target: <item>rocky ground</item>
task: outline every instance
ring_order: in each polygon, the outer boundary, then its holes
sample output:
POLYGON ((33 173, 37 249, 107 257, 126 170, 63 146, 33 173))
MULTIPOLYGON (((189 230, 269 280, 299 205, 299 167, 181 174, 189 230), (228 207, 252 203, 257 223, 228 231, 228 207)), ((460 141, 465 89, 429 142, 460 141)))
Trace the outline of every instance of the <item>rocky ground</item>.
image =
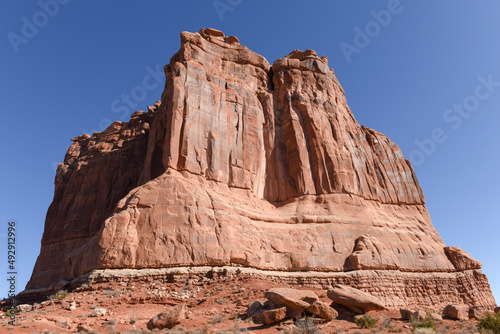
MULTIPOLYGON (((175 305, 185 304, 186 312, 178 325, 170 330, 166 329, 160 330, 161 333, 236 333, 242 331, 261 333, 413 333, 414 330, 408 320, 402 320, 400 310, 370 311, 373 316, 379 319, 375 328, 361 329, 354 321, 355 313, 336 305, 339 315, 335 320, 327 322, 320 318, 298 319, 286 318, 280 322, 270 325, 256 324, 247 314, 249 304, 255 301, 266 302, 265 293, 272 288, 281 287, 284 285, 262 277, 242 276, 216 277, 191 280, 185 279, 172 283, 166 283, 154 280, 110 282, 87 284, 73 291, 56 293, 48 300, 28 306, 24 305, 19 306, 15 326, 9 324, 10 318, 2 312, 0 328, 0 333, 73 333, 78 332, 101 333, 148 333, 147 324, 151 318, 175 305)), ((436 321, 437 333, 477 333, 477 320, 454 320, 446 319, 436 321)), ((325 290, 306 288, 315 292, 322 302, 331 303, 325 290)))

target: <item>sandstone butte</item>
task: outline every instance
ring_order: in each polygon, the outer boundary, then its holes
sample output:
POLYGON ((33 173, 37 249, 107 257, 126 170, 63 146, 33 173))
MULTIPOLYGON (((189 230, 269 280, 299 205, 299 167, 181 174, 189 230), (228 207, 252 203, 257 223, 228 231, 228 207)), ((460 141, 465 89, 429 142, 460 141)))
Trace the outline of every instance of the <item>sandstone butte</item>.
POLYGON ((181 32, 181 48, 165 67, 166 84, 160 101, 146 112, 136 111, 128 122, 115 122, 102 132, 75 138, 56 174, 54 199, 48 210, 40 253, 24 294, 41 292, 101 269, 116 269, 116 273, 165 268, 239 267, 263 274, 291 277, 302 284, 313 281, 329 286, 339 283, 349 285, 376 296, 390 308, 415 305, 441 307, 451 303, 464 303, 483 309, 493 309, 496 305, 480 263, 458 247, 446 247, 433 225, 425 205, 424 195, 410 162, 404 159, 400 149, 383 134, 359 124, 348 107, 343 90, 325 57, 320 57, 312 50, 296 50, 270 65, 266 59, 241 45, 238 39, 214 29, 202 29, 197 33, 181 32))

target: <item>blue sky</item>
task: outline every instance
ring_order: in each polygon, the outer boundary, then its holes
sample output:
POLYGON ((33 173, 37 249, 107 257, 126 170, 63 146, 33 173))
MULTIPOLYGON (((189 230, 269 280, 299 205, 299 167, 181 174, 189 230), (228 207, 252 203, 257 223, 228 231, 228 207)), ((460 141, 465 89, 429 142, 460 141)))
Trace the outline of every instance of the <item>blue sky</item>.
MULTIPOLYGON (((433 223, 447 245, 461 247, 482 263, 497 300, 500 301, 500 269, 498 257, 500 178, 498 171, 500 147, 497 134, 500 121, 500 45, 498 36, 500 1, 396 1, 301 1, 209 0, 205 1, 51 0, 32 1, 4 0, 0 2, 0 107, 2 114, 0 181, 0 248, 6 253, 7 222, 15 219, 17 226, 18 291, 24 289, 39 251, 45 215, 54 191, 55 166, 62 161, 72 138, 85 132, 101 131, 114 120, 126 121, 134 110, 146 108, 160 98, 163 87, 163 73, 159 78, 157 72, 179 48, 181 31, 197 31, 203 27, 212 27, 239 38, 242 44, 267 58, 270 63, 296 49, 315 49, 320 56, 326 56, 345 90, 349 106, 360 123, 384 133, 400 146, 406 158, 411 160, 424 191, 433 223), (120 102, 121 96, 133 93, 132 108, 120 102), (153 78, 146 89, 138 89, 147 75, 153 78)), ((6 280, 0 277, 0 297, 7 294, 6 280)), ((5 255, 0 260, 0 274, 7 272, 5 255)))

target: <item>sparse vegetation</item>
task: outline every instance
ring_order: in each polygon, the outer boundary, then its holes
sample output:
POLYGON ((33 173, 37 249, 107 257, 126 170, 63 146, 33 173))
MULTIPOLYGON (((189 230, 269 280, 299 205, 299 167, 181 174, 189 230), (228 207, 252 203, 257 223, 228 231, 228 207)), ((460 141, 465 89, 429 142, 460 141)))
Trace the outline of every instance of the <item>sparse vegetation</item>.
POLYGON ((320 334, 322 333, 320 329, 318 327, 311 319, 306 318, 304 319, 300 319, 295 322, 295 324, 296 328, 295 328, 293 333, 296 334, 320 334))
POLYGON ((391 330, 395 328, 394 321, 390 318, 388 318, 384 316, 382 316, 380 324, 380 326, 384 328, 388 331, 390 332, 391 330))
POLYGON ((436 331, 436 325, 434 319, 429 315, 431 314, 427 314, 426 318, 422 321, 414 320, 411 316, 410 322, 413 327, 415 331, 413 332, 417 333, 416 329, 419 329, 424 330, 419 332, 420 333, 435 333, 436 331))
POLYGON ((67 321, 63 321, 65 322, 61 322, 60 325, 62 328, 66 328, 66 329, 71 327, 71 324, 67 321))
POLYGON ((355 319, 356 326, 357 325, 362 328, 374 328, 377 324, 378 320, 374 318, 369 315, 366 314, 362 316, 355 319))
POLYGON ((434 329, 425 327, 420 327, 422 328, 415 328, 413 333, 418 334, 427 334, 436 333, 436 331, 434 329))
POLYGON ((224 317, 218 314, 214 314, 210 316, 209 323, 212 324, 217 324, 222 322, 224 318, 224 317))
POLYGON ((488 313, 487 315, 479 319, 479 322, 478 327, 481 333, 488 333, 488 332, 496 334, 500 334, 500 313, 496 313, 494 314, 488 313))
POLYGON ((61 300, 67 297, 69 293, 67 291, 63 290, 59 291, 57 293, 50 296, 49 299, 54 300, 61 300))

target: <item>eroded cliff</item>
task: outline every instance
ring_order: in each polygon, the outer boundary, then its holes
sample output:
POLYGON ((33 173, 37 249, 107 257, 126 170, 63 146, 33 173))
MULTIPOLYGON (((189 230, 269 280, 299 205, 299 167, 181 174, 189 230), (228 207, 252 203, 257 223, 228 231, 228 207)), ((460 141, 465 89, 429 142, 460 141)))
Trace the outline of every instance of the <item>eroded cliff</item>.
MULTIPOLYGON (((422 272, 422 279, 411 278, 422 284, 422 300, 429 304, 454 299, 466 301, 481 307, 495 306, 486 278, 479 270, 480 264, 459 248, 446 248, 431 222, 422 191, 409 161, 405 160, 399 148, 384 135, 358 124, 347 105, 343 90, 324 56, 320 58, 311 50, 293 52, 270 65, 266 59, 242 46, 236 37, 228 37, 214 29, 203 29, 198 33, 182 32, 179 51, 165 68, 166 84, 162 99, 146 113, 136 112, 128 123, 116 122, 102 133, 76 137, 57 173, 54 200, 48 211, 41 252, 27 288, 37 288, 80 276, 98 268, 160 268, 182 266, 241 266, 267 270, 333 273, 361 271, 367 290, 381 277, 402 277, 422 272), (431 289, 433 272, 445 289, 441 292, 431 289)), ((389 293, 378 292, 386 299, 410 300, 409 290, 389 293)))

